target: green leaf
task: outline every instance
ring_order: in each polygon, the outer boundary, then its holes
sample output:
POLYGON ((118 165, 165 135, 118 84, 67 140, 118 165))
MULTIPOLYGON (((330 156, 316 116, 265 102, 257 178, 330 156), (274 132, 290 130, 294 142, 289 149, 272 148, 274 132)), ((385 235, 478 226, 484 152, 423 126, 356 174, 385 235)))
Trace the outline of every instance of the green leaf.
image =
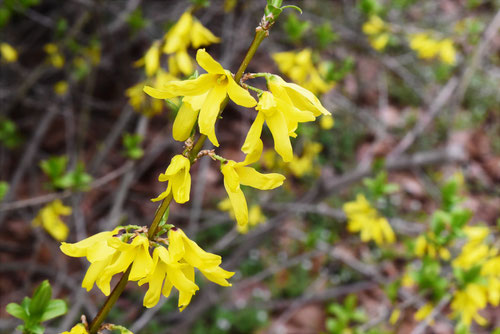
POLYGON ((27 321, 29 317, 24 308, 20 305, 16 303, 9 303, 6 307, 6 312, 13 316, 14 317, 18 318, 24 321, 27 321))
POLYGON ((40 166, 43 172, 50 178, 52 182, 54 182, 63 175, 67 168, 68 158, 65 156, 61 156, 59 157, 52 157, 48 159, 41 161, 40 166))
POLYGON ((289 38, 292 42, 296 42, 300 41, 310 26, 310 22, 306 21, 303 21, 299 20, 297 16, 293 14, 290 14, 287 20, 284 25, 285 32, 286 32, 289 38))
POLYGON ((7 193, 9 189, 9 184, 5 181, 0 181, 0 200, 1 202, 7 193))
POLYGON ((38 287, 35 291, 30 304, 29 309, 30 319, 40 319, 46 308, 51 298, 52 293, 52 289, 48 281, 44 280, 38 287))
POLYGON ((60 316, 66 313, 68 309, 66 304, 63 300, 59 299, 54 299, 56 300, 50 300, 42 315, 40 319, 40 322, 46 321, 60 316))

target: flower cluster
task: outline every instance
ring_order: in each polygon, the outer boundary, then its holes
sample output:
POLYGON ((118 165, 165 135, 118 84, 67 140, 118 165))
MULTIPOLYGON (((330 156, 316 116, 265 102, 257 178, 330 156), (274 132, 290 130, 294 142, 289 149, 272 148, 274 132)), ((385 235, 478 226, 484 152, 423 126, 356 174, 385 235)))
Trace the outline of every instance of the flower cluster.
POLYGON ((369 41, 373 48, 379 51, 384 50, 388 43, 390 39, 390 35, 391 27, 386 23, 378 16, 371 16, 369 20, 363 24, 362 29, 364 33, 369 37, 369 41))
POLYGON ((410 35, 410 48, 417 52, 419 58, 426 59, 432 59, 437 57, 445 63, 450 65, 454 65, 456 60, 456 51, 452 39, 446 38, 439 40, 433 38, 427 33, 419 33, 417 34, 410 35))
POLYGON ((178 305, 181 312, 190 302, 192 297, 199 288, 195 283, 194 268, 199 269, 206 278, 222 286, 231 286, 227 281, 234 273, 223 270, 220 266, 222 257, 204 251, 193 241, 188 238, 181 229, 173 227, 168 230, 168 239, 158 238, 154 241, 149 240, 146 234, 148 229, 132 226, 127 227, 118 227, 112 231, 101 232, 79 242, 72 244, 63 242, 60 248, 66 255, 74 257, 85 257, 91 263, 83 280, 82 287, 90 291, 95 284, 106 295, 110 295, 110 282, 113 276, 119 273, 125 273, 130 266, 129 281, 138 281, 138 285, 149 284, 149 288, 144 297, 144 306, 153 308, 158 302, 161 294, 168 297, 173 286, 180 291, 178 305))
POLYGON ((55 240, 62 241, 66 240, 69 232, 69 230, 65 223, 61 220, 60 216, 66 216, 71 215, 72 211, 71 207, 65 206, 60 200, 56 200, 46 205, 39 211, 37 215, 32 222, 34 226, 42 226, 55 240))
MULTIPOLYGON (((215 131, 215 124, 218 118, 221 106, 225 100, 229 99, 241 106, 254 107, 258 112, 242 147, 242 151, 247 157, 241 162, 221 158, 221 172, 224 177, 224 185, 229 197, 236 219, 241 230, 245 230, 248 222, 248 209, 241 185, 250 186, 262 190, 273 189, 281 185, 285 177, 277 173, 261 174, 248 165, 259 161, 263 148, 261 137, 263 125, 267 124, 273 136, 275 149, 284 161, 292 161, 293 155, 290 137, 297 137, 296 131, 299 123, 314 121, 319 115, 330 115, 313 93, 298 85, 286 82, 278 76, 270 74, 259 74, 266 78, 269 91, 259 91, 258 103, 251 94, 237 83, 230 72, 226 70, 203 49, 198 49, 196 57, 197 63, 208 72, 196 78, 183 81, 170 81, 158 87, 145 86, 144 91, 149 95, 158 99, 166 99, 182 97, 182 104, 176 116, 173 126, 173 136, 175 140, 185 141, 192 135, 197 122, 200 133, 206 135, 215 146, 219 146, 215 131)), ((160 175, 159 181, 169 181, 166 191, 153 200, 165 199, 172 191, 176 202, 183 203, 189 200, 190 183, 189 170, 191 161, 179 154, 173 159, 165 174, 160 175)))
POLYGON ((372 240, 378 245, 394 243, 395 239, 395 235, 391 227, 386 218, 380 216, 375 208, 373 208, 364 195, 358 194, 355 201, 345 203, 343 207, 348 219, 348 230, 353 233, 360 232, 362 241, 366 242, 372 240))
POLYGON ((4 42, 3 42, 1 43, 0 44, 0 55, 2 59, 2 61, 9 63, 17 61, 18 57, 18 53, 17 53, 16 49, 9 44, 4 42))
POLYGON ((129 99, 129 103, 136 111, 141 112, 147 115, 152 115, 160 113, 163 109, 164 104, 161 100, 152 99, 143 93, 143 87, 146 85, 153 85, 157 87, 161 87, 169 81, 178 80, 180 75, 191 76, 195 70, 192 59, 189 55, 188 50, 190 47, 197 48, 219 42, 219 38, 214 35, 197 20, 188 9, 180 18, 167 32, 162 39, 154 41, 143 57, 135 62, 135 66, 144 68, 147 79, 129 88, 126 93, 129 99), (162 53, 168 55, 168 73, 161 68, 162 53))
POLYGON ((279 70, 291 79, 296 83, 316 94, 322 94, 328 91, 334 87, 333 83, 328 82, 323 78, 325 67, 323 63, 319 64, 319 67, 315 66, 313 59, 313 52, 311 48, 306 48, 300 51, 293 51, 276 53, 272 55, 273 60, 275 61, 279 68, 279 70))

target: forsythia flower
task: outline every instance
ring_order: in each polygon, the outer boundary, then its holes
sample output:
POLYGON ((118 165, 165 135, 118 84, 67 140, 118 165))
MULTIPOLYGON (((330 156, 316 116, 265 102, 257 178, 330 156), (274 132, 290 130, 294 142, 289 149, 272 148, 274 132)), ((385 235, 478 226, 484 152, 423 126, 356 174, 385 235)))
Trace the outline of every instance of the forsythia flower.
POLYGON ((66 216, 70 215, 72 211, 71 207, 64 206, 60 200, 56 200, 43 207, 33 221, 33 226, 38 226, 42 225, 45 230, 55 239, 59 241, 66 240, 69 230, 65 223, 61 220, 60 216, 66 216))
POLYGON ((69 86, 67 81, 58 81, 54 86, 54 90, 56 94, 61 96, 66 94, 67 91, 69 86))
POLYGON ((235 161, 229 160, 221 167, 221 171, 224 177, 224 185, 230 199, 238 225, 245 226, 248 222, 248 211, 246 199, 240 185, 250 186, 258 189, 265 190, 273 189, 281 185, 286 177, 277 173, 263 174, 259 173, 253 168, 246 166, 257 161, 261 156, 263 144, 259 140, 259 145, 251 153, 247 155, 244 161, 236 163, 235 161))
POLYGON ((69 332, 67 331, 60 333, 62 334, 88 334, 88 332, 83 324, 76 324, 69 332))
POLYGON ((51 43, 44 45, 44 49, 46 53, 47 53, 49 57, 49 61, 52 65, 53 66, 57 68, 62 68, 64 65, 64 59, 57 45, 52 43, 51 43))
POLYGON ((439 56, 440 59, 447 64, 451 65, 455 64, 456 56, 456 50, 451 39, 447 38, 440 41, 432 38, 426 33, 419 33, 417 34, 410 35, 410 48, 416 51, 419 57, 423 59, 431 59, 439 56))
MULTIPOLYGON (((207 135, 209 139, 215 146, 219 146, 215 133, 215 125, 220 109, 221 104, 227 96, 237 104, 246 107, 253 107, 257 103, 253 97, 244 89, 235 82, 231 73, 214 60, 204 49, 199 49, 197 53, 196 59, 199 65, 208 72, 195 79, 182 81, 174 81, 166 83, 159 89, 148 86, 144 87, 144 91, 149 95, 158 99, 165 99, 178 96, 193 97, 207 94, 203 101, 198 117, 199 128, 201 133, 207 135)), ((193 113, 191 118, 196 119, 195 113, 193 113)))
POLYGON ((122 228, 117 228, 112 231, 101 232, 83 240, 73 244, 63 242, 60 247, 61 251, 65 254, 72 257, 86 257, 91 264, 88 269, 82 283, 82 287, 89 291, 93 288, 94 282, 98 287, 105 295, 109 295, 110 291, 110 283, 111 277, 102 275, 102 272, 111 264, 116 260, 119 254, 116 249, 108 245, 108 240, 112 239, 114 235, 118 233, 122 228))
MULTIPOLYGON (((240 233, 244 234, 248 232, 248 226, 255 226, 262 223, 266 221, 267 218, 263 215, 260 205, 251 205, 248 211, 248 225, 237 225, 237 229, 240 233)), ((236 219, 234 211, 231 202, 229 198, 227 198, 219 203, 218 206, 219 209, 228 212, 231 219, 236 219)))
POLYGON ((362 194, 358 194, 355 201, 345 203, 343 207, 348 219, 348 230, 351 232, 361 232, 361 240, 365 242, 373 239, 377 245, 381 245, 385 243, 393 243, 395 240, 395 236, 393 231, 386 218, 379 216, 378 212, 370 204, 362 194))
POLYGON ((450 259, 451 255, 449 251, 446 247, 440 247, 435 244, 435 235, 431 233, 427 235, 420 235, 417 239, 415 245, 415 253, 418 257, 422 257, 426 255, 434 259, 438 256, 442 259, 446 261, 450 259))
POLYGON ((303 153, 301 157, 294 156, 292 161, 286 166, 289 168, 293 175, 299 178, 303 177, 303 176, 317 171, 314 160, 323 149, 322 144, 314 142, 310 142, 305 144, 303 153))
POLYGON ((144 94, 143 90, 144 82, 140 82, 126 90, 125 94, 129 99, 129 103, 136 112, 143 112, 147 115, 152 115, 157 114, 161 112, 163 108, 164 102, 156 99, 152 99, 144 94))
POLYGON ((16 50, 10 45, 7 43, 3 42, 1 43, 0 44, 0 54, 3 59, 8 63, 17 61, 18 57, 18 54, 16 50))
POLYGON ((320 127, 324 130, 330 130, 334 125, 334 120, 332 116, 330 115, 325 115, 321 117, 320 122, 320 127))
POLYGON ((315 94, 319 94, 324 93, 333 88, 333 84, 327 83, 321 76, 317 68, 314 66, 312 58, 312 51, 309 47, 303 50, 298 52, 293 51, 276 53, 271 56, 278 66, 280 71, 289 77, 295 82, 303 86, 315 94))
POLYGON ((415 320, 420 321, 424 320, 432 311, 434 307, 432 304, 433 303, 426 303, 424 306, 420 307, 418 311, 416 312, 414 316, 415 320))
POLYGON ((466 325, 470 325, 473 320, 477 322, 478 324, 483 326, 487 324, 487 320, 477 313, 479 310, 485 308, 487 304, 487 289, 478 284, 470 283, 463 290, 459 290, 455 292, 451 305, 451 309, 454 311, 454 315, 461 318, 461 319, 466 325))
POLYGON ((160 45, 160 41, 155 41, 145 54, 144 57, 135 62, 135 66, 145 66, 145 72, 148 77, 154 76, 158 70, 160 66, 160 58, 161 54, 160 45))
POLYGON ((165 36, 165 44, 163 50, 164 53, 171 55, 169 58, 169 67, 171 72, 175 74, 179 70, 186 75, 188 75, 192 73, 194 69, 192 61, 187 52, 187 48, 191 45, 196 49, 202 46, 220 42, 220 39, 214 35, 195 18, 191 14, 190 12, 185 12, 174 26, 169 30, 165 36))
POLYGON ((362 29, 365 34, 368 35, 370 43, 374 49, 381 51, 386 47, 389 41, 390 37, 388 31, 390 30, 390 26, 385 23, 380 17, 376 16, 372 16, 369 20, 363 24, 362 29))
POLYGON ((463 246, 460 254, 454 260, 452 264, 456 267, 467 270, 474 266, 479 264, 485 260, 490 254, 490 249, 487 245, 483 243, 484 239, 488 236, 490 230, 486 227, 477 226, 473 227, 468 226, 464 228, 465 235, 466 234, 468 238, 467 243, 463 246))
POLYGON ((198 268, 206 278, 213 282, 222 286, 228 286, 232 285, 226 280, 234 275, 234 273, 226 271, 219 266, 221 262, 221 257, 217 255, 206 252, 202 249, 193 241, 188 238, 181 229, 173 228, 169 232, 169 243, 168 250, 162 246, 155 248, 153 254, 154 268, 151 273, 139 282, 139 285, 149 282, 149 288, 144 298, 144 305, 149 308, 157 304, 161 294, 168 297, 173 286, 179 290, 179 295, 178 306, 181 312, 190 302, 192 297, 199 288, 194 282, 195 279, 194 268, 198 268))
POLYGON ((189 173, 191 164, 188 158, 181 155, 177 155, 172 158, 170 165, 167 167, 166 172, 159 175, 158 180, 162 182, 168 181, 167 189, 156 198, 152 199, 153 202, 162 200, 172 193, 174 200, 178 203, 184 203, 188 201, 190 196, 191 178, 190 173, 189 173))

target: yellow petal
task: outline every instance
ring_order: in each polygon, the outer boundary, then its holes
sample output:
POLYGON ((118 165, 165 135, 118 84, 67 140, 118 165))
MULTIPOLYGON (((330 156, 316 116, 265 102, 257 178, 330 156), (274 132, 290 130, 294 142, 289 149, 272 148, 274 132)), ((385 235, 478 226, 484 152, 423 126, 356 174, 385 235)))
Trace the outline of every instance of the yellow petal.
POLYGON ((206 49, 198 49, 196 57, 196 60, 201 67, 209 73, 212 74, 226 74, 226 72, 223 67, 210 56, 205 50, 206 49))
POLYGON ((256 100, 251 96, 249 92, 237 84, 230 73, 227 73, 228 80, 228 84, 227 91, 229 96, 231 100, 237 104, 248 108, 253 107, 257 104, 256 100))
POLYGON ((173 124, 173 128, 172 132, 173 134, 173 138, 178 141, 183 141, 187 140, 190 136, 193 128, 198 118, 199 110, 193 110, 190 104, 183 102, 179 109, 173 124))
POLYGON ((216 84, 212 89, 207 96, 205 103, 202 107, 199 116, 199 128, 201 133, 207 135, 209 140, 211 141, 214 146, 220 146, 215 135, 215 124, 220 111, 220 106, 223 101, 226 97, 227 93, 227 86, 223 84, 216 84))
POLYGON ((251 149, 251 150, 246 156, 244 161, 236 164, 236 166, 243 166, 251 164, 258 161, 260 159, 263 149, 263 144, 261 140, 259 139, 251 149))
POLYGON ((224 286, 231 286, 231 284, 226 280, 234 275, 234 272, 230 272, 225 270, 218 266, 214 267, 200 270, 205 277, 211 281, 219 285, 224 286))
POLYGON ((150 96, 157 99, 169 99, 177 96, 179 96, 169 91, 162 90, 154 88, 149 86, 145 86, 143 89, 144 92, 150 96))
POLYGON ((186 50, 185 51, 184 49, 179 51, 175 54, 177 65, 179 69, 183 74, 187 76, 192 74, 194 72, 194 68, 193 63, 191 59, 186 50))
POLYGON ((274 147, 277 153, 282 157, 285 162, 290 162, 293 158, 293 152, 287 127, 286 120, 284 116, 281 112, 277 111, 271 115, 266 117, 266 122, 270 130, 273 137, 274 143, 274 147))
POLYGON ((132 245, 136 248, 136 253, 133 260, 131 271, 129 276, 129 280, 136 281, 146 276, 151 270, 153 266, 153 261, 149 252, 149 241, 147 237, 139 235, 134 238, 132 245))
POLYGON ((235 216, 238 224, 241 225, 246 225, 248 222, 248 210, 246 200, 242 191, 239 187, 233 190, 229 185, 225 176, 224 181, 224 185, 227 192, 232 205, 235 216))
POLYGON ((256 117, 253 123, 248 132, 244 143, 242 147, 242 151, 247 154, 252 153, 250 152, 255 151, 257 146, 260 145, 261 141, 260 139, 264 122, 264 116, 262 112, 259 112, 256 117))
POLYGON ((194 20, 193 25, 191 29, 191 37, 192 47, 196 49, 201 46, 219 42, 221 40, 214 35, 197 20, 194 20))
POLYGON ((221 171, 224 176, 224 181, 232 191, 236 191, 239 187, 239 176, 235 170, 235 168, 234 168, 236 164, 234 161, 230 160, 225 164, 221 167, 221 171))
POLYGON ((156 40, 146 53, 144 57, 145 69, 146 75, 149 77, 153 76, 157 71, 159 69, 160 63, 160 42, 156 40))
POLYGON ((273 189, 282 185, 285 178, 283 175, 276 173, 263 174, 258 172, 252 167, 237 167, 236 170, 239 176, 240 184, 241 184, 262 190, 266 190, 273 189))

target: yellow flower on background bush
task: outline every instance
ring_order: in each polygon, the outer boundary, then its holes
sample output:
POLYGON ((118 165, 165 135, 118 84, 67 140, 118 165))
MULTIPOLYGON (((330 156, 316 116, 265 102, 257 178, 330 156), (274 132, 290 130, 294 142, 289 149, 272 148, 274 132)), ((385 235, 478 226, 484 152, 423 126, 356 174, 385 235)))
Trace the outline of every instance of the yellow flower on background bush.
POLYGON ((68 82, 66 81, 58 81, 54 86, 54 90, 56 94, 62 96, 66 94, 68 90, 69 86, 68 82))
POLYGON ((160 59, 161 53, 160 46, 160 41, 155 41, 152 45, 147 51, 143 58, 142 58, 135 63, 136 66, 145 66, 145 72, 148 77, 154 76, 160 67, 160 59))
POLYGON ((314 162, 320 152, 322 151, 323 147, 320 143, 314 142, 308 142, 304 145, 303 154, 299 157, 294 155, 292 162, 288 163, 287 167, 292 173, 295 177, 300 178, 313 173, 319 171, 318 166, 314 162))
POLYGON ((64 65, 65 61, 63 56, 60 51, 58 46, 57 45, 52 43, 49 43, 44 46, 45 53, 46 52, 49 57, 49 61, 51 65, 57 68, 62 68, 64 65))
POLYGON ((427 318, 428 314, 429 316, 434 308, 434 307, 432 303, 426 303, 426 304, 419 308, 417 312, 415 313, 414 317, 416 321, 421 321, 427 318))
POLYGON ((61 220, 60 216, 66 216, 71 215, 72 211, 71 207, 64 206, 60 200, 56 200, 51 202, 42 208, 32 222, 34 226, 42 226, 55 240, 62 241, 66 240, 69 232, 69 230, 65 223, 61 220))
MULTIPOLYGON (((195 79, 182 81, 172 81, 165 84, 159 88, 155 88, 148 86, 144 86, 144 91, 149 95, 158 99, 166 99, 178 96, 193 97, 207 94, 202 104, 198 117, 199 128, 201 133, 207 135, 209 140, 216 146, 220 146, 215 135, 215 125, 221 104, 227 96, 237 104, 246 107, 254 107, 257 103, 254 98, 244 89, 236 83, 231 73, 225 69, 217 62, 203 49, 199 49, 196 58, 199 65, 208 72, 195 79)), ((195 118, 193 113, 193 120, 195 118)))
POLYGON ((415 254, 419 257, 423 257, 427 255, 435 260, 438 256, 442 259, 446 261, 450 259, 451 255, 449 251, 446 247, 441 247, 436 245, 435 235, 432 233, 425 235, 420 235, 417 239, 415 245, 415 254))
MULTIPOLYGON (((261 206, 254 204, 249 207, 248 214, 248 225, 237 225, 237 229, 240 233, 244 234, 248 232, 249 227, 252 227, 265 222, 267 218, 262 212, 261 206)), ((235 220, 236 218, 230 199, 226 197, 226 199, 218 203, 218 208, 223 211, 227 211, 231 219, 235 220)))
POLYGON ((243 162, 236 162, 230 159, 221 167, 221 171, 224 177, 224 186, 231 202, 238 225, 244 226, 248 224, 248 211, 246 199, 240 185, 250 186, 262 190, 270 190, 282 185, 285 178, 283 175, 275 173, 265 174, 260 173, 251 167, 246 166, 257 161, 258 161, 262 152, 263 144, 259 140, 259 145, 254 151, 247 155, 243 162))
POLYGON ((195 275, 194 268, 196 268, 208 279, 213 282, 222 286, 231 286, 227 279, 233 276, 234 272, 228 272, 220 267, 221 261, 221 256, 206 252, 202 249, 193 241, 188 238, 181 229, 176 228, 172 228, 168 234, 169 244, 168 249, 162 246, 156 247, 153 252, 153 269, 146 277, 139 281, 139 286, 145 283, 149 283, 149 288, 144 298, 144 306, 149 308, 155 306, 158 302, 161 294, 168 298, 173 287, 179 290, 178 306, 180 311, 183 311, 191 301, 192 297, 199 288, 195 283, 195 275))
POLYGON ((348 230, 351 232, 361 232, 361 240, 365 242, 372 240, 378 245, 394 243, 395 239, 395 235, 386 218, 379 215, 376 209, 374 209, 362 194, 358 194, 355 201, 345 203, 343 207, 347 217, 348 223, 348 230))
POLYGON ((457 53, 452 40, 448 38, 443 39, 439 40, 433 38, 427 33, 418 33, 410 35, 410 48, 417 52, 419 58, 424 59, 432 59, 438 57, 445 63, 450 65, 454 65, 456 60, 456 53, 457 53))
POLYGON ((88 334, 88 332, 83 324, 76 324, 69 332, 67 331, 60 333, 62 334, 88 334))
POLYGON ((456 291, 451 304, 451 308, 453 311, 455 316, 460 318, 463 323, 470 326, 472 320, 476 321, 479 325, 483 326, 487 324, 487 320, 478 313, 478 311, 486 307, 487 303, 487 289, 479 284, 470 283, 464 289, 456 291))
POLYGON ((323 115, 320 119, 320 127, 324 130, 330 130, 334 125, 334 120, 332 116, 330 115, 323 115))
POLYGON ((468 239, 467 243, 462 247, 460 254, 456 257, 452 263, 454 267, 460 268, 466 270, 472 267, 482 263, 488 258, 491 253, 489 246, 483 243, 489 233, 489 229, 486 227, 478 226, 470 227, 472 226, 467 226, 463 229, 468 239))
POLYGON ((170 165, 167 168, 165 172, 159 175, 158 180, 162 182, 168 181, 167 189, 157 197, 151 200, 154 202, 162 200, 172 193, 174 200, 178 203, 184 203, 188 201, 190 197, 191 179, 190 173, 189 173, 191 165, 190 160, 181 155, 177 155, 172 158, 170 165))
POLYGON ((276 53, 271 56, 278 66, 279 70, 287 76, 293 81, 314 93, 315 94, 322 94, 333 88, 333 84, 327 82, 321 77, 320 73, 313 63, 312 55, 312 51, 309 47, 300 51, 292 51, 276 53))
POLYGON ((10 44, 3 42, 1 43, 0 44, 0 54, 3 60, 8 63, 17 61, 18 57, 18 53, 10 44))
POLYGON ((365 34, 368 35, 369 41, 373 48, 379 51, 383 50, 387 45, 390 39, 390 35, 389 33, 390 29, 390 25, 386 24, 380 17, 373 15, 375 16, 371 16, 369 20, 363 24, 362 29, 365 34))

